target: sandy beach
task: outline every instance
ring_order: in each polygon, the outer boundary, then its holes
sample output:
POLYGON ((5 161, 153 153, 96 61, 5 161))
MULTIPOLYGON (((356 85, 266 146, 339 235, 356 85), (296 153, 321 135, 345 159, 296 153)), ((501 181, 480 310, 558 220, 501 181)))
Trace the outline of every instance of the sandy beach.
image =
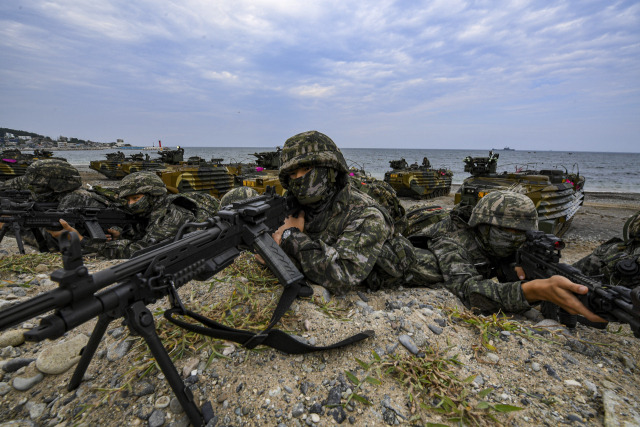
MULTIPOLYGON (((570 330, 541 319, 536 310, 504 319, 472 316, 456 298, 443 289, 409 288, 370 293, 361 288, 342 298, 331 297, 314 285, 315 297, 296 301, 280 327, 316 345, 329 344, 366 329, 375 329, 375 336, 345 349, 301 355, 287 355, 271 349, 247 350, 238 345, 185 334, 156 316, 157 328, 180 373, 200 405, 211 401, 215 416, 213 426, 423 425, 427 422, 449 424, 462 407, 467 417, 481 424, 530 425, 586 424, 595 426, 640 425, 639 383, 640 342, 626 325, 611 324, 607 330, 597 330, 580 325, 570 330), (433 405, 448 409, 444 414, 427 408, 433 405), (442 405, 446 396, 454 406, 442 405)), ((65 360, 73 360, 80 343, 91 333, 94 322, 88 322, 54 341, 32 342, 9 341, 6 333, 0 336, 0 426, 19 425, 117 425, 184 426, 189 423, 163 376, 154 366, 142 339, 134 337, 118 322, 113 322, 77 391, 65 388, 73 372, 72 363, 60 374, 42 374, 37 362, 55 349, 65 349, 65 360)), ((193 281, 179 289, 184 303, 193 310, 236 325, 253 314, 267 318, 280 292, 279 284, 247 254, 207 282, 193 281)), ((602 242, 621 233, 625 219, 640 209, 640 194, 586 193, 585 201, 563 239, 568 243, 562 259, 571 264, 602 242)), ((57 287, 48 277, 56 266, 42 259, 33 271, 0 276, 0 304, 7 305, 57 287)), ((404 199, 406 207, 420 203, 452 206, 454 188, 450 195, 423 202, 404 199)), ((84 261, 92 272, 120 263, 92 258, 84 261)), ((94 172, 80 169, 86 182, 108 186, 116 183, 91 177, 94 172)), ((5 239, 0 248, 5 259, 11 259, 13 239, 5 239)), ((168 303, 159 300, 153 307, 166 308, 168 303)), ((20 326, 28 328, 38 323, 34 320, 20 326)))

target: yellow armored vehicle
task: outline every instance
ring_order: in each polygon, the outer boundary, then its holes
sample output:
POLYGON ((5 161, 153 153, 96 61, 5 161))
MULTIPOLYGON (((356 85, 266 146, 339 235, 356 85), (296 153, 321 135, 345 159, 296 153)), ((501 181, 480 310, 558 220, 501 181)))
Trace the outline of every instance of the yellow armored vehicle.
POLYGON ((60 157, 53 157, 53 153, 51 151, 38 149, 34 150, 34 154, 29 154, 23 153, 18 149, 10 149, 4 150, 0 153, 0 181, 11 179, 20 176, 24 175, 27 168, 30 164, 38 160, 49 159, 54 159, 67 160, 60 157))
POLYGON ((395 160, 389 162, 392 170, 385 173, 384 181, 391 185, 399 196, 410 197, 417 199, 430 199, 436 197, 448 195, 450 192, 452 180, 453 172, 445 169, 433 169, 427 157, 424 157, 421 166, 416 163, 409 166, 405 159, 395 160))
POLYGON ((280 183, 278 176, 278 172, 280 165, 280 154, 281 150, 278 146, 275 151, 253 153, 257 160, 255 166, 249 165, 243 167, 243 172, 235 176, 235 184, 238 186, 243 185, 252 188, 262 195, 266 190, 267 186, 275 187, 276 192, 282 196, 284 190, 280 183))
POLYGON ((539 229, 548 233, 562 236, 568 229, 575 214, 583 204, 585 178, 579 174, 579 171, 570 173, 566 170, 556 169, 529 170, 524 167, 516 168, 516 172, 511 173, 507 172, 497 173, 497 165, 499 154, 489 153, 489 157, 466 157, 464 170, 472 175, 465 179, 455 196, 454 203, 461 203, 474 206, 480 198, 492 191, 499 190, 507 190, 519 192, 528 196, 534 203, 537 209, 539 217, 539 229))
POLYGON ((190 157, 187 162, 183 162, 179 165, 172 165, 156 172, 167 186, 170 191, 175 193, 194 192, 206 192, 219 199, 234 186, 233 177, 228 171, 227 167, 221 164, 222 159, 212 159, 209 163, 200 157, 190 157))

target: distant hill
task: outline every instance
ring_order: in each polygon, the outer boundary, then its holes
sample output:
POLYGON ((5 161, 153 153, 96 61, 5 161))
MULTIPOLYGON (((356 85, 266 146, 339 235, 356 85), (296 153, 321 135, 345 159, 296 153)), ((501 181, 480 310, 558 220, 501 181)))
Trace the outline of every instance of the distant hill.
MULTIPOLYGON (((0 138, 4 137, 5 133, 11 133, 17 137, 24 136, 28 136, 35 140, 44 141, 54 141, 54 139, 48 136, 44 136, 36 133, 20 130, 0 127, 0 138)), ((92 141, 88 141, 80 139, 73 137, 67 137, 67 142, 74 144, 105 144, 101 142, 92 141)))
POLYGON ((33 138, 45 138, 45 136, 30 132, 20 130, 5 128, 0 127, 0 136, 4 136, 6 132, 7 133, 10 133, 15 135, 16 136, 29 136, 33 138))

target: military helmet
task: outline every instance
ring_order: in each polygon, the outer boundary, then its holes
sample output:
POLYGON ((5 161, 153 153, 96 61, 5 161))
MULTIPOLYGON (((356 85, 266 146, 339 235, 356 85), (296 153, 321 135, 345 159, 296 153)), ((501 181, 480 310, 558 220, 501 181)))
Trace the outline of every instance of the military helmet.
POLYGON ((30 186, 35 187, 46 188, 53 193, 62 193, 71 191, 81 187, 82 181, 78 170, 66 161, 59 159, 45 159, 36 161, 29 165, 25 171, 25 182, 30 186))
POLYGON ((526 195, 514 192, 501 190, 491 192, 480 199, 473 209, 469 221, 469 226, 475 226, 479 224, 486 224, 526 231, 538 229, 538 215, 533 201, 526 195))
POLYGON ((639 211, 628 219, 625 223, 623 229, 623 237, 625 241, 634 240, 640 240, 640 211, 639 211))
POLYGON ((145 171, 140 171, 126 176, 122 179, 118 188, 119 197, 124 198, 127 196, 138 194, 145 194, 155 196, 165 195, 167 192, 166 186, 160 177, 153 172, 145 171))
POLYGON ((285 189, 288 188, 289 175, 296 170, 303 167, 326 167, 335 169, 340 174, 348 174, 348 167, 344 158, 341 152, 333 141, 325 134, 315 131, 309 131, 292 136, 293 137, 287 139, 281 152, 281 166, 279 174, 279 178, 282 185, 285 189))
POLYGON ((233 189, 224 194, 220 201, 220 206, 225 206, 233 204, 231 203, 242 201, 260 195, 257 191, 252 188, 245 186, 240 186, 233 189))

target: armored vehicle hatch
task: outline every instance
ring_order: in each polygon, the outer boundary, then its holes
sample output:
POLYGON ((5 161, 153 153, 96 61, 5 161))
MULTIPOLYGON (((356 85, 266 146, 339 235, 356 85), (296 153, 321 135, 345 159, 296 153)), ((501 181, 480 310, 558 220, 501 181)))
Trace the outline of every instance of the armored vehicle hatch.
POLYGON ((448 195, 450 192, 453 173, 449 170, 443 169, 433 169, 427 157, 423 157, 422 165, 414 164, 409 166, 404 158, 399 160, 394 160, 389 162, 392 169, 393 170, 385 173, 384 180, 392 186, 399 196, 416 198, 417 199, 428 199, 436 197, 448 195))
POLYGON ((539 229, 548 233, 562 236, 568 229, 575 214, 583 204, 585 178, 579 174, 579 171, 570 173, 566 170, 556 169, 529 170, 524 167, 516 167, 516 171, 512 173, 506 172, 496 173, 499 154, 490 152, 488 157, 466 157, 464 170, 472 175, 464 180, 454 199, 455 203, 461 203, 474 206, 480 198, 492 191, 499 190, 507 190, 519 192, 528 196, 534 203, 537 209, 539 217, 539 229))

